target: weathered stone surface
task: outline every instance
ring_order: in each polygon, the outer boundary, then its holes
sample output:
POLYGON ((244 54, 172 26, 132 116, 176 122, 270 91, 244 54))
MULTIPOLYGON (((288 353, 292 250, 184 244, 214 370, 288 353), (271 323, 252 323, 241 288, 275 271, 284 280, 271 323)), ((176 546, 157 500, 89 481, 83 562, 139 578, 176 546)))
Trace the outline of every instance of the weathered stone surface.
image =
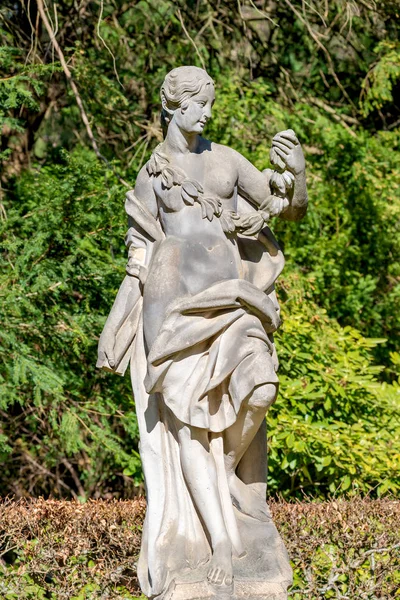
POLYGON ((287 595, 286 591, 282 591, 282 586, 264 581, 235 580, 231 590, 216 589, 216 587, 204 581, 200 582, 184 584, 178 584, 165 596, 165 600, 240 600, 244 599, 251 600, 287 600, 287 595))
POLYGON ((161 90, 162 116, 165 138, 139 173, 135 189, 127 194, 126 209, 129 219, 127 272, 100 338, 98 367, 123 375, 129 362, 141 439, 140 450, 146 482, 148 506, 138 570, 142 590, 148 597, 169 600, 204 598, 284 598, 292 574, 285 548, 272 522, 266 502, 266 446, 265 413, 276 398, 278 361, 273 336, 280 324, 279 307, 273 286, 284 265, 284 257, 268 225, 273 216, 296 221, 305 215, 307 204, 304 155, 295 133, 289 129, 273 136, 270 158, 275 169, 258 170, 238 152, 203 138, 203 131, 211 115, 214 99, 214 82, 205 71, 196 67, 181 67, 168 73, 161 90))
POLYGON ((259 600, 287 600, 287 587, 291 584, 292 573, 287 553, 275 526, 272 521, 261 523, 235 511, 246 552, 245 556, 233 559, 233 565, 234 581, 232 586, 217 586, 207 582, 207 564, 194 571, 189 571, 173 582, 163 600, 188 600, 212 598, 235 600, 253 598, 259 600))

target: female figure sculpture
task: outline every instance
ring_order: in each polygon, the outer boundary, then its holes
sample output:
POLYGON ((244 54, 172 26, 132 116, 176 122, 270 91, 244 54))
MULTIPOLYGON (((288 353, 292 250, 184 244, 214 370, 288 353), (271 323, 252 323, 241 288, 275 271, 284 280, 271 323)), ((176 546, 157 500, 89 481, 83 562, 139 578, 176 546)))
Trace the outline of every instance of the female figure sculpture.
POLYGON ((284 131, 274 137, 270 159, 279 169, 261 172, 235 150, 206 140, 202 135, 214 104, 214 83, 205 71, 196 67, 178 67, 167 75, 161 90, 163 124, 166 136, 139 173, 134 191, 127 193, 126 208, 130 222, 126 240, 130 252, 126 275, 100 339, 98 366, 122 374, 129 361, 140 432, 140 449, 146 482, 148 506, 138 570, 142 591, 151 598, 191 598, 240 595, 239 582, 266 580, 284 593, 291 576, 282 542, 273 526, 266 502, 266 450, 265 413, 276 397, 278 387, 277 360, 273 336, 281 321, 273 285, 284 264, 283 256, 266 223, 275 216, 298 221, 305 213, 307 205, 304 156, 293 130, 284 131), (180 596, 176 590, 186 583, 196 587, 180 596))

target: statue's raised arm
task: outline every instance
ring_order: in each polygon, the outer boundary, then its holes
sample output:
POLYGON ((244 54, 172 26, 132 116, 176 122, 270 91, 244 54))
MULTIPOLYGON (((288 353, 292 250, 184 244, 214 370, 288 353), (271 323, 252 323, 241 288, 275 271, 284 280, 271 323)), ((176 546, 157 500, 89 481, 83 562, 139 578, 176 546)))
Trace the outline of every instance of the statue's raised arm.
POLYGON ((280 170, 274 172, 271 178, 270 185, 276 194, 280 195, 288 199, 289 204, 279 216, 285 219, 296 221, 304 217, 307 210, 308 200, 305 170, 305 161, 303 151, 301 146, 294 131, 290 129, 281 132, 275 135, 272 141, 272 146, 270 154, 271 163, 280 170))
POLYGON ((272 217, 278 216, 287 220, 299 221, 306 213, 308 201, 305 173, 305 164, 304 155, 300 144, 293 130, 286 130, 275 135, 272 141, 270 159, 276 170, 266 169, 261 172, 239 153, 234 153, 238 171, 238 193, 248 201, 257 211, 246 212, 243 207, 234 218, 236 222, 236 229, 246 236, 253 236, 259 233, 272 217))
POLYGON ((272 140, 271 158, 274 168, 261 172, 236 151, 206 139, 202 134, 212 113, 215 96, 214 82, 204 70, 196 67, 179 67, 168 73, 161 89, 162 121, 165 136, 139 174, 134 191, 127 193, 126 208, 129 220, 127 273, 100 338, 98 366, 123 375, 129 361, 140 434, 140 449, 146 484, 148 506, 138 570, 142 590, 149 598, 158 600, 225 598, 285 598, 292 574, 285 548, 273 524, 266 500, 266 412, 278 394, 278 362, 273 336, 281 321, 274 285, 284 265, 284 257, 268 225, 273 216, 298 221, 307 208, 304 156, 293 130, 278 133, 272 140))

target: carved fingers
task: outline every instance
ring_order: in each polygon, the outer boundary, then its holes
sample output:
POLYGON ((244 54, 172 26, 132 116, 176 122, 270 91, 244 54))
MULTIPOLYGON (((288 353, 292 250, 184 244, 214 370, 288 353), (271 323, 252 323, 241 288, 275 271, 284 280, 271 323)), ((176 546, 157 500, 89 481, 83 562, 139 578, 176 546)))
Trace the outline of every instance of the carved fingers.
POLYGON ((283 131, 275 135, 272 141, 272 147, 270 153, 270 157, 272 164, 282 170, 287 169, 296 175, 305 169, 305 161, 302 149, 296 135, 293 130, 289 129, 290 130, 283 131))
POLYGON ((279 216, 289 205, 289 201, 286 197, 270 196, 267 203, 261 207, 257 212, 248 213, 239 215, 233 212, 231 217, 235 225, 236 230, 240 232, 243 236, 249 237, 257 235, 264 227, 271 217, 279 216))
POLYGON ((251 236, 255 235, 260 232, 269 218, 269 214, 265 210, 241 215, 235 215, 231 217, 235 220, 236 228, 243 236, 251 236))
POLYGON ((300 143, 299 142, 298 139, 295 133, 292 129, 288 129, 278 133, 274 136, 273 140, 277 139, 281 139, 290 147, 292 147, 300 143))
MULTIPOLYGON (((270 179, 270 188, 274 195, 282 197, 286 197, 288 194, 288 190, 291 190, 293 188, 294 180, 294 176, 291 171, 286 170, 282 173, 275 171, 273 172, 270 179)), ((263 208, 263 205, 260 206, 263 208)))
POLYGON ((283 197, 273 196, 273 202, 270 207, 269 211, 270 213, 270 217, 278 216, 280 214, 289 206, 289 200, 285 197, 283 197))

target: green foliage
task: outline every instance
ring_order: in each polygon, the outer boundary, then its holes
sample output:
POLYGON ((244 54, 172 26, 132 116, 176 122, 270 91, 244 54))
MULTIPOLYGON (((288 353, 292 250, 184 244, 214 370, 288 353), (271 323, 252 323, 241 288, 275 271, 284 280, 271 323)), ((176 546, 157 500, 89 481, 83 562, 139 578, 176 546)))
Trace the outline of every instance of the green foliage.
POLYGON ((379 132, 373 136, 363 130, 356 135, 339 123, 334 123, 318 108, 297 104, 294 111, 285 110, 272 99, 269 84, 260 79, 245 85, 234 79, 229 81, 221 80, 209 136, 235 148, 249 158, 260 169, 268 167, 270 141, 276 131, 290 127, 301 132, 307 161, 310 202, 308 213, 301 223, 274 222, 273 229, 285 252, 289 271, 295 264, 299 266, 315 301, 343 325, 356 327, 370 336, 386 338, 388 342, 376 349, 375 355, 390 368, 389 353, 395 350, 400 334, 400 314, 397 308, 400 300, 400 238, 399 233, 400 211, 400 129, 379 132), (263 105, 263 114, 256 109, 263 105))
MULTIPOLYGON (((305 489, 319 495, 372 491, 377 494, 399 493, 395 472, 399 446, 400 210, 399 50, 398 3, 338 2, 259 2, 228 0, 221 3, 145 0, 135 3, 95 1, 86 5, 83 19, 80 4, 46 2, 57 35, 101 151, 119 174, 133 185, 138 171, 162 136, 158 122, 160 85, 167 71, 179 64, 204 64, 217 83, 217 99, 207 136, 240 151, 260 169, 268 168, 270 140, 277 131, 292 127, 299 135, 307 156, 310 212, 300 224, 275 220, 272 227, 286 254, 287 266, 278 289, 286 321, 276 340, 281 363, 281 393, 269 417, 270 457, 270 490, 300 496, 305 489)), ((3 311, 0 334, 0 455, 3 465, 0 493, 65 495, 80 498, 136 493, 142 479, 138 451, 138 431, 129 381, 99 372, 94 368, 98 336, 124 273, 125 255, 122 241, 125 230, 124 189, 88 148, 87 134, 76 101, 33 3, 6 0, 0 9, 0 106, 1 148, 0 231, 2 247, 0 290, 3 311)))
MULTIPOLYGON (((23 132, 26 124, 23 118, 24 111, 36 113, 39 109, 39 99, 45 89, 45 78, 60 68, 49 65, 24 65, 22 52, 17 48, 10 46, 0 46, 0 73, 7 73, 7 76, 0 78, 0 128, 1 132, 18 133, 23 132)), ((11 155, 11 149, 7 148, 0 152, 0 161, 4 160, 11 155)))
POLYGON ((302 121, 304 140, 316 154, 308 155, 310 196, 316 200, 310 204, 310 212, 298 228, 280 224, 276 230, 278 236, 283 239, 288 260, 298 263, 313 289, 316 301, 327 309, 329 315, 338 319, 341 324, 355 326, 370 336, 387 338, 388 342, 375 355, 389 365, 388 353, 394 350, 400 333, 400 317, 397 308, 400 296, 400 240, 399 235, 400 203, 400 176, 398 168, 400 157, 400 130, 379 132, 374 137, 362 132, 355 137, 341 126, 329 123, 328 119, 305 108, 299 109, 291 123, 296 129, 302 121), (306 123, 310 116, 315 123, 306 123))
MULTIPOLYGON (((58 153, 55 164, 43 167, 39 172, 27 171, 18 180, 13 201, 6 207, 7 219, 1 223, 1 234, 4 256, 8 269, 2 271, 1 282, 3 314, 1 344, 1 369, 0 408, 3 414, 8 414, 3 431, 2 456, 5 465, 3 473, 12 476, 11 445, 14 457, 17 453, 48 470, 59 464, 60 456, 64 456, 64 490, 71 489, 66 481, 72 477, 72 484, 78 468, 85 496, 94 494, 97 485, 115 485, 116 471, 126 469, 136 482, 140 475, 140 464, 137 451, 137 429, 129 382, 118 378, 106 377, 95 370, 97 340, 112 298, 115 294, 124 272, 121 240, 124 232, 123 191, 97 161, 92 153, 81 149, 70 156, 65 152, 58 153), (19 429, 23 420, 24 430, 19 429)), ((32 485, 32 492, 43 491, 40 468, 32 485)), ((59 482, 55 478, 46 489, 46 493, 57 493, 59 482)))
POLYGON ((319 496, 375 491, 379 496, 390 492, 396 495, 400 490, 398 475, 398 459, 400 451, 400 381, 391 385, 379 381, 380 367, 373 364, 371 353, 373 348, 385 340, 364 338, 357 330, 348 326, 343 328, 327 316, 326 311, 313 303, 311 290, 301 288, 305 280, 295 273, 289 277, 284 276, 279 287, 288 298, 283 307, 284 325, 277 338, 281 364, 280 379, 281 385, 279 398, 268 416, 270 445, 269 464, 269 491, 301 496, 304 492, 319 496))
POLYGON ((376 64, 368 74, 363 83, 363 90, 366 92, 362 102, 362 111, 364 116, 368 116, 374 109, 382 109, 385 104, 393 101, 393 94, 395 85, 400 79, 400 45, 395 42, 381 41, 374 52, 383 54, 376 64))

